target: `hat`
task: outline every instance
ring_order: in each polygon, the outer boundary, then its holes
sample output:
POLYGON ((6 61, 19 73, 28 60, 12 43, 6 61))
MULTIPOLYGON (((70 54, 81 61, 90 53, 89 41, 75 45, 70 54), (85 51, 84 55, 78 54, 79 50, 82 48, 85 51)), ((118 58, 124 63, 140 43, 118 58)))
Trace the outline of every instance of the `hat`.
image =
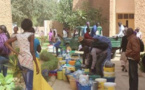
POLYGON ((80 42, 83 41, 84 38, 81 36, 79 37, 78 38, 79 43, 80 42))

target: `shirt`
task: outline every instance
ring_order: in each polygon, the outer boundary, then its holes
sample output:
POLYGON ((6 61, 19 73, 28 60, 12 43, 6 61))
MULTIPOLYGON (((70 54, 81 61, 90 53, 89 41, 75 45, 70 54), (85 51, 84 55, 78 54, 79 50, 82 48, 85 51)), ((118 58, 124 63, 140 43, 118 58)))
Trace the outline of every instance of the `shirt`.
POLYGON ((119 32, 118 37, 123 37, 124 35, 123 30, 125 29, 123 25, 122 24, 119 28, 119 32))
POLYGON ((85 39, 93 39, 90 35, 88 31, 84 36, 85 39))
POLYGON ((63 32, 63 38, 67 38, 67 33, 64 29, 63 32))
POLYGON ((125 52, 126 51, 127 43, 128 43, 127 36, 123 36, 122 39, 121 46, 122 52, 125 52))
POLYGON ((54 32, 49 32, 49 41, 52 41, 53 33, 54 32))
POLYGON ((39 40, 36 38, 34 40, 34 45, 35 55, 38 59, 39 57, 39 53, 38 55, 37 49, 40 44, 39 40))
POLYGON ((141 34, 141 32, 137 32, 136 35, 137 37, 141 39, 142 32, 141 34))
POLYGON ((98 28, 96 25, 94 25, 91 31, 91 35, 92 37, 97 34, 96 33, 96 32, 98 28))
MULTIPOLYGON (((12 46, 14 49, 18 48, 18 41, 14 41, 12 44, 12 46)), ((13 37, 11 38, 16 37, 17 34, 12 34, 11 37, 13 37)))
POLYGON ((99 33, 99 35, 102 35, 102 27, 100 26, 98 26, 97 29, 99 33))

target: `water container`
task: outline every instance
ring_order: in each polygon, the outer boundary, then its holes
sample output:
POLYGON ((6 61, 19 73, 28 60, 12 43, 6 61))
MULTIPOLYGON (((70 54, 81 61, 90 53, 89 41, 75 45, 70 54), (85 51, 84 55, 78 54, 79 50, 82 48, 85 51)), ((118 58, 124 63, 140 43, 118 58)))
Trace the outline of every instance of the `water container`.
POLYGON ((80 85, 82 84, 78 84, 78 90, 91 90, 91 85, 85 86, 80 85))
POLYGON ((81 61, 79 60, 77 60, 75 64, 75 69, 76 71, 81 69, 81 61))
POLYGON ((98 90, 104 90, 104 84, 107 80, 103 78, 99 78, 94 80, 98 82, 98 90))
POLYGON ((115 90, 116 83, 107 82, 105 83, 104 84, 105 90, 115 90))
POLYGON ((92 90, 98 90, 98 82, 96 81, 94 81, 92 85, 92 90))
POLYGON ((67 53, 65 58, 66 62, 66 64, 69 64, 69 62, 71 59, 71 57, 69 53, 67 53))
POLYGON ((57 72, 57 79, 62 80, 63 78, 63 72, 64 71, 60 70, 58 71, 57 72))

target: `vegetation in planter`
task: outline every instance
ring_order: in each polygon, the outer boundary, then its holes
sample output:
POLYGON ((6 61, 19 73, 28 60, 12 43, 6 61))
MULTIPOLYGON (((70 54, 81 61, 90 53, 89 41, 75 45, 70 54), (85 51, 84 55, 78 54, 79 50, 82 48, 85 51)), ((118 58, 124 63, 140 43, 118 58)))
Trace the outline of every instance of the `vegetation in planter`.
POLYGON ((5 64, 5 66, 9 68, 10 71, 11 69, 11 73, 13 74, 13 77, 21 78, 22 74, 21 76, 21 71, 18 65, 18 60, 17 55, 13 54, 9 56, 9 63, 5 64))
POLYGON ((13 90, 11 89, 15 87, 14 81, 13 83, 14 79, 12 75, 7 75, 5 78, 0 72, 0 90, 13 90))
MULTIPOLYGON (((45 60, 48 60, 44 62, 43 64, 41 65, 41 67, 43 71, 44 69, 47 69, 49 72, 50 70, 55 70, 57 68, 58 65, 58 60, 57 57, 56 57, 50 53, 45 51, 42 51, 43 54, 44 52, 48 54, 45 54, 45 56, 43 58, 45 58, 45 60), (46 56, 46 57, 45 56, 46 56)), ((40 57, 41 60, 43 59, 40 57)))
POLYGON ((43 61, 49 61, 53 58, 50 57, 52 56, 47 50, 43 50, 40 54, 40 59, 43 61))

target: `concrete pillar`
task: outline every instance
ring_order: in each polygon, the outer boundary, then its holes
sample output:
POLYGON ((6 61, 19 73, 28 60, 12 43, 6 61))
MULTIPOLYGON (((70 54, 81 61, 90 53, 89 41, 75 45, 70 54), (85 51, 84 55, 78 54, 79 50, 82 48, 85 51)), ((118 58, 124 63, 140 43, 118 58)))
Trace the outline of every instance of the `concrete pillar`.
POLYGON ((1 8, 0 13, 0 25, 6 25, 7 29, 8 29, 9 33, 12 33, 12 18, 11 5, 11 0, 0 0, 0 10, 1 8))
POLYGON ((110 29, 109 27, 110 31, 109 29, 109 35, 110 37, 116 35, 116 0, 110 0, 110 14, 109 21, 110 29))
POLYGON ((142 38, 145 43, 145 0, 135 0, 135 27, 139 27, 141 32, 142 32, 142 38))

